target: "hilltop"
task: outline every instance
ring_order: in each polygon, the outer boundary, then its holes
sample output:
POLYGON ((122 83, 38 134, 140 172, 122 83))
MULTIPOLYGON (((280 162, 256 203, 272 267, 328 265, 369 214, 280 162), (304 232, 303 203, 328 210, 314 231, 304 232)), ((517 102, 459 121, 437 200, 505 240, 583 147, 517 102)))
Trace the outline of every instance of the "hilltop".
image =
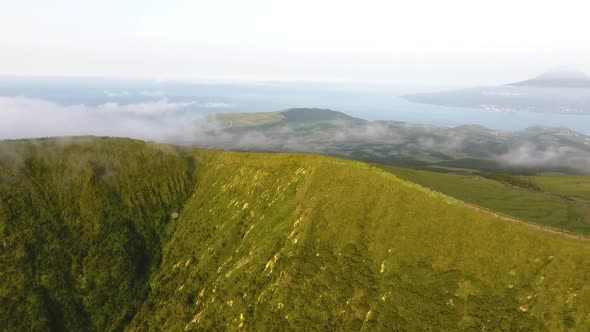
POLYGON ((244 127, 266 125, 300 125, 312 123, 337 121, 350 122, 366 122, 364 120, 350 116, 344 113, 327 109, 313 108, 293 108, 275 112, 241 113, 221 113, 215 115, 215 119, 220 122, 225 127, 244 127))
POLYGON ((0 142, 0 327, 7 331, 89 330, 93 331, 202 330, 342 330, 351 331, 394 330, 407 331, 430 330, 587 330, 590 326, 590 242, 536 230, 467 208, 461 202, 406 181, 364 163, 311 155, 220 152, 147 143, 126 139, 74 138, 0 142))

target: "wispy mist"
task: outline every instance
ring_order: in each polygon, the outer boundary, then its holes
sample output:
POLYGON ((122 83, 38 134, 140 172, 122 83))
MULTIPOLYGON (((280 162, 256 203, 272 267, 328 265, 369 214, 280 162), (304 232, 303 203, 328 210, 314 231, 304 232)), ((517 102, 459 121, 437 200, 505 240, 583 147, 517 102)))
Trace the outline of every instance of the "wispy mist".
MULTIPOLYGON (((199 135, 216 130, 216 124, 204 114, 187 111, 189 107, 197 105, 197 102, 173 102, 164 98, 156 100, 129 104, 122 104, 115 102, 109 102, 95 106, 81 105, 63 105, 47 100, 18 97, 0 97, 0 139, 7 139, 58 136, 89 135, 126 137, 163 142, 194 142, 200 139, 199 135)), ((206 108, 211 105, 200 105, 206 108)))
POLYGON ((570 146, 564 146, 555 145, 546 147, 542 147, 532 142, 526 142, 509 150, 508 152, 497 157, 498 161, 505 165, 522 167, 557 166, 566 164, 569 165, 574 165, 581 171, 586 171, 590 170, 590 154, 586 151, 570 146))
POLYGON ((18 97, 0 97, 0 139, 97 135, 102 136, 127 137, 158 142, 199 146, 216 149, 250 151, 299 152, 328 154, 349 158, 387 163, 393 160, 428 158, 432 160, 449 160, 459 158, 477 158, 491 160, 509 168, 554 167, 565 166, 585 173, 590 167, 590 137, 565 129, 533 129, 520 132, 500 132, 477 126, 462 126, 454 128, 412 124, 390 121, 339 120, 308 123, 277 122, 270 125, 232 128, 218 121, 210 112, 221 112, 233 106, 227 102, 174 101, 162 98, 132 103, 123 103, 111 101, 96 105, 65 105, 41 99, 18 97), (548 141, 542 141, 547 134, 552 138, 548 141), (210 110, 203 113, 197 110, 210 110))

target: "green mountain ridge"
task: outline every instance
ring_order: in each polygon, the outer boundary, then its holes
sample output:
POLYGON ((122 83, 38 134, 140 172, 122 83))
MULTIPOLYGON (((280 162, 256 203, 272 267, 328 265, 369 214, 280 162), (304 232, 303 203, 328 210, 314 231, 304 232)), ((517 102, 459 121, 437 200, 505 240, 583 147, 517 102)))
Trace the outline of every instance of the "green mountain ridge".
POLYGON ((367 164, 313 155, 236 153, 176 147, 123 139, 95 138, 0 141, 0 331, 89 330, 94 331, 287 330, 384 330, 407 331, 440 330, 587 330, 590 326, 590 242, 552 235, 510 223, 465 208, 460 202, 401 179, 367 164))
POLYGON ((352 117, 340 112, 323 109, 296 108, 283 111, 264 113, 224 113, 216 115, 215 129, 195 144, 211 149, 254 152, 270 152, 313 153, 388 165, 424 169, 447 166, 472 170, 528 174, 548 172, 576 174, 590 174, 590 137, 565 128, 532 127, 518 131, 497 131, 477 125, 462 125, 453 128, 414 124, 392 121, 368 121, 352 117))

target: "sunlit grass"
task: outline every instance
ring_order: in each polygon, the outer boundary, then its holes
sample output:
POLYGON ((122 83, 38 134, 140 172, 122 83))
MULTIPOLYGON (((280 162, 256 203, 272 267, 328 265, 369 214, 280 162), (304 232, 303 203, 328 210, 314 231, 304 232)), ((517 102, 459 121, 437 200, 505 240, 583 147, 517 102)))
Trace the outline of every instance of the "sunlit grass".
POLYGON ((500 220, 463 207, 458 201, 363 163, 311 155, 232 153, 180 148, 119 139, 76 139, 60 143, 53 140, 2 142, 0 190, 0 284, 0 326, 11 331, 54 330, 134 331, 223 330, 311 330, 315 331, 432 330, 586 330, 590 328, 590 242, 557 236, 500 220))

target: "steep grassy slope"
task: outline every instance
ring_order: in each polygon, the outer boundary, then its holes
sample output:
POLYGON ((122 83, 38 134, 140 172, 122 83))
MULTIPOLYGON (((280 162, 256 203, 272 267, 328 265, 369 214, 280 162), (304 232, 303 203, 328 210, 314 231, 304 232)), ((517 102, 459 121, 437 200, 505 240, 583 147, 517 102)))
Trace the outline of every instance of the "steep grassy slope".
POLYGON ((186 162, 174 148, 127 140, 95 139, 81 138, 69 140, 47 140, 0 142, 0 331, 92 330, 102 331, 120 329, 134 316, 135 310, 148 294, 148 281, 151 270, 157 268, 160 257, 160 240, 173 213, 179 209, 193 187, 190 174, 192 162, 186 162))
MULTIPOLYGON (((536 231, 468 210, 456 201, 400 179, 365 164, 317 156, 223 153, 197 150, 187 151, 130 141, 101 140, 70 145, 50 157, 32 158, 43 167, 36 176, 15 176, 35 167, 5 161, 2 167, 14 172, 2 182, 2 238, 10 240, 0 251, 1 326, 8 330, 74 329, 148 331, 217 330, 387 330, 410 331, 433 330, 586 330, 590 328, 590 243, 536 231), (98 175, 85 158, 97 162, 111 160, 98 175), (53 213, 31 214, 42 206, 53 213), (79 169, 68 165, 80 159, 79 169), (7 199, 19 199, 24 203, 14 204, 7 199), (119 164, 118 172, 105 172, 119 164), (17 178, 20 185, 6 183, 17 178)), ((29 144, 29 150, 44 151, 48 146, 29 144)))
POLYGON ((188 330, 227 328, 231 330, 247 329, 255 331, 280 329, 347 330, 483 330, 538 330, 588 327, 590 310, 588 281, 590 277, 589 244, 552 236, 495 220, 466 210, 449 199, 360 164, 318 157, 228 154, 221 154, 200 177, 201 184, 179 218, 175 231, 164 250, 162 269, 153 279, 151 296, 133 322, 131 330, 167 329, 188 330))

